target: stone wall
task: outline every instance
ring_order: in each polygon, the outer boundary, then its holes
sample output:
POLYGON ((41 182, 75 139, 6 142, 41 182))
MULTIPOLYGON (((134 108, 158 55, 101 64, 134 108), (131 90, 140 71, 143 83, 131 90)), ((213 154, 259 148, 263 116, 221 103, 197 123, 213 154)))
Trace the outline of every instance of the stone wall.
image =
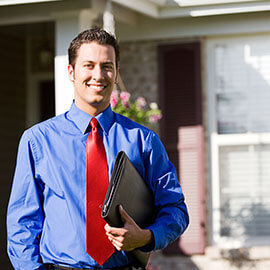
POLYGON ((120 43, 121 48, 120 65, 120 71, 121 77, 127 89, 127 91, 131 93, 134 98, 141 96, 145 97, 148 102, 158 102, 158 65, 157 50, 157 46, 156 42, 152 41, 142 41, 138 42, 128 42, 120 43))

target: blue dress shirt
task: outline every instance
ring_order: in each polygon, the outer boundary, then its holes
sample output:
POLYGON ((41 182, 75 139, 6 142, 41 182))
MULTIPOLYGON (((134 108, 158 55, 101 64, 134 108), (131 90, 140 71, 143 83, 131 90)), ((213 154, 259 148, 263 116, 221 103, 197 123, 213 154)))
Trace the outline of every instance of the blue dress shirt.
MULTIPOLYGON (((92 117, 78 108, 73 103, 69 111, 32 127, 24 132, 19 144, 16 168, 7 214, 8 252, 11 261, 15 269, 31 270, 36 269, 45 269, 43 263, 50 263, 79 268, 93 268, 98 269, 118 267, 129 264, 129 260, 125 253, 117 251, 107 260, 103 266, 99 266, 86 252, 85 230, 86 208, 86 194, 85 190, 86 180, 86 141, 90 131, 89 124, 92 117)), ((154 238, 153 250, 162 249, 184 232, 188 222, 188 215, 181 188, 179 184, 174 166, 169 161, 165 150, 157 135, 152 131, 114 112, 109 107, 96 117, 100 124, 99 132, 103 139, 106 152, 110 178, 116 154, 123 149, 153 192, 158 213, 155 223, 148 227, 153 232, 154 238)))

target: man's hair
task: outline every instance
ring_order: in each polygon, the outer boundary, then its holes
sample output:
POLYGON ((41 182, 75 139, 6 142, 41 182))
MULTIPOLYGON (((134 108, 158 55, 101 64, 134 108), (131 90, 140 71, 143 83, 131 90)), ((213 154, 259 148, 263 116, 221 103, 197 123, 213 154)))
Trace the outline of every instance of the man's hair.
POLYGON ((92 29, 88 29, 78 34, 78 36, 73 39, 68 49, 69 64, 73 66, 73 68, 74 68, 78 54, 78 51, 83 44, 88 43, 95 42, 101 45, 110 45, 114 48, 116 60, 116 67, 120 66, 119 65, 120 55, 120 51, 118 42, 115 37, 104 30, 99 28, 96 28, 92 29))

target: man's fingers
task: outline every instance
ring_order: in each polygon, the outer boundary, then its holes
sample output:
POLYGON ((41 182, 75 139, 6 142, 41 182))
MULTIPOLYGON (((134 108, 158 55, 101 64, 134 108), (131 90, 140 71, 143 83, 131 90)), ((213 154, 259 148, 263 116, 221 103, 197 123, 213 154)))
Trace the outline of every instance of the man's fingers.
POLYGON ((111 227, 106 223, 106 226, 105 224, 104 228, 106 232, 110 230, 111 227))
POLYGON ((112 227, 110 225, 106 224, 105 227, 104 226, 107 235, 112 234, 119 235, 121 232, 122 228, 112 227))
POLYGON ((140 242, 142 242, 141 237, 142 230, 140 228, 136 223, 128 214, 123 208, 120 204, 119 208, 119 212, 124 223, 124 227, 121 228, 113 227, 107 224, 105 226, 106 234, 108 238, 112 243, 117 250, 122 251, 120 250, 128 251, 132 250, 140 246, 140 242))
POLYGON ((109 236, 111 235, 112 236, 124 236, 126 234, 127 230, 124 228, 122 228, 112 227, 108 225, 108 226, 105 225, 106 234, 109 236))
POLYGON ((107 234, 108 237, 111 242, 114 241, 118 241, 116 242, 123 243, 124 241, 124 237, 122 236, 116 236, 111 234, 107 234))
MULTIPOLYGON (((120 206, 119 204, 119 212, 123 222, 131 224, 136 225, 135 221, 132 219, 124 209, 121 204, 120 206)), ((110 225, 106 224, 104 228, 105 228, 106 232, 109 233, 118 235, 122 235, 123 231, 123 228, 111 227, 110 225)))
POLYGON ((110 240, 110 241, 118 251, 121 251, 124 245, 123 243, 118 241, 117 239, 110 237, 107 238, 110 240))
POLYGON ((130 251, 134 249, 129 247, 125 244, 126 243, 116 240, 118 239, 112 238, 109 237, 109 239, 115 248, 119 251, 130 251))

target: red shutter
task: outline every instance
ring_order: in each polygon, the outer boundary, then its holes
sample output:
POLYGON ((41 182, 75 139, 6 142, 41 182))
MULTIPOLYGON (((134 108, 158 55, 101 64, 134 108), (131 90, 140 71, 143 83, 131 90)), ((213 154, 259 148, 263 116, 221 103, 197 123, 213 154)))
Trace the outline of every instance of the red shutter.
POLYGON ((180 247, 183 253, 188 255, 195 254, 203 254, 205 250, 205 194, 204 171, 203 139, 203 127, 199 125, 198 126, 182 127, 178 130, 179 141, 178 145, 179 155, 179 165, 181 186, 185 195, 190 217, 190 224, 186 232, 180 237, 180 247))
POLYGON ((184 126, 198 125, 202 124, 201 95, 201 86, 200 71, 201 67, 200 62, 200 43, 188 43, 186 44, 177 44, 159 47, 159 70, 160 101, 163 117, 161 121, 161 137, 164 143, 170 159, 179 173, 178 164, 179 166, 177 143, 178 145, 178 128, 184 126))
POLYGON ((164 143, 170 159, 176 168, 185 194, 190 215, 191 222, 187 231, 177 240, 163 251, 166 254, 177 254, 181 253, 192 254, 203 253, 205 245, 205 232, 204 225, 205 221, 204 188, 203 163, 204 165, 203 150, 202 91, 201 90, 201 62, 200 43, 190 43, 167 45, 163 45, 159 47, 159 78, 160 100, 161 107, 163 114, 163 118, 161 122, 161 137, 164 143))

